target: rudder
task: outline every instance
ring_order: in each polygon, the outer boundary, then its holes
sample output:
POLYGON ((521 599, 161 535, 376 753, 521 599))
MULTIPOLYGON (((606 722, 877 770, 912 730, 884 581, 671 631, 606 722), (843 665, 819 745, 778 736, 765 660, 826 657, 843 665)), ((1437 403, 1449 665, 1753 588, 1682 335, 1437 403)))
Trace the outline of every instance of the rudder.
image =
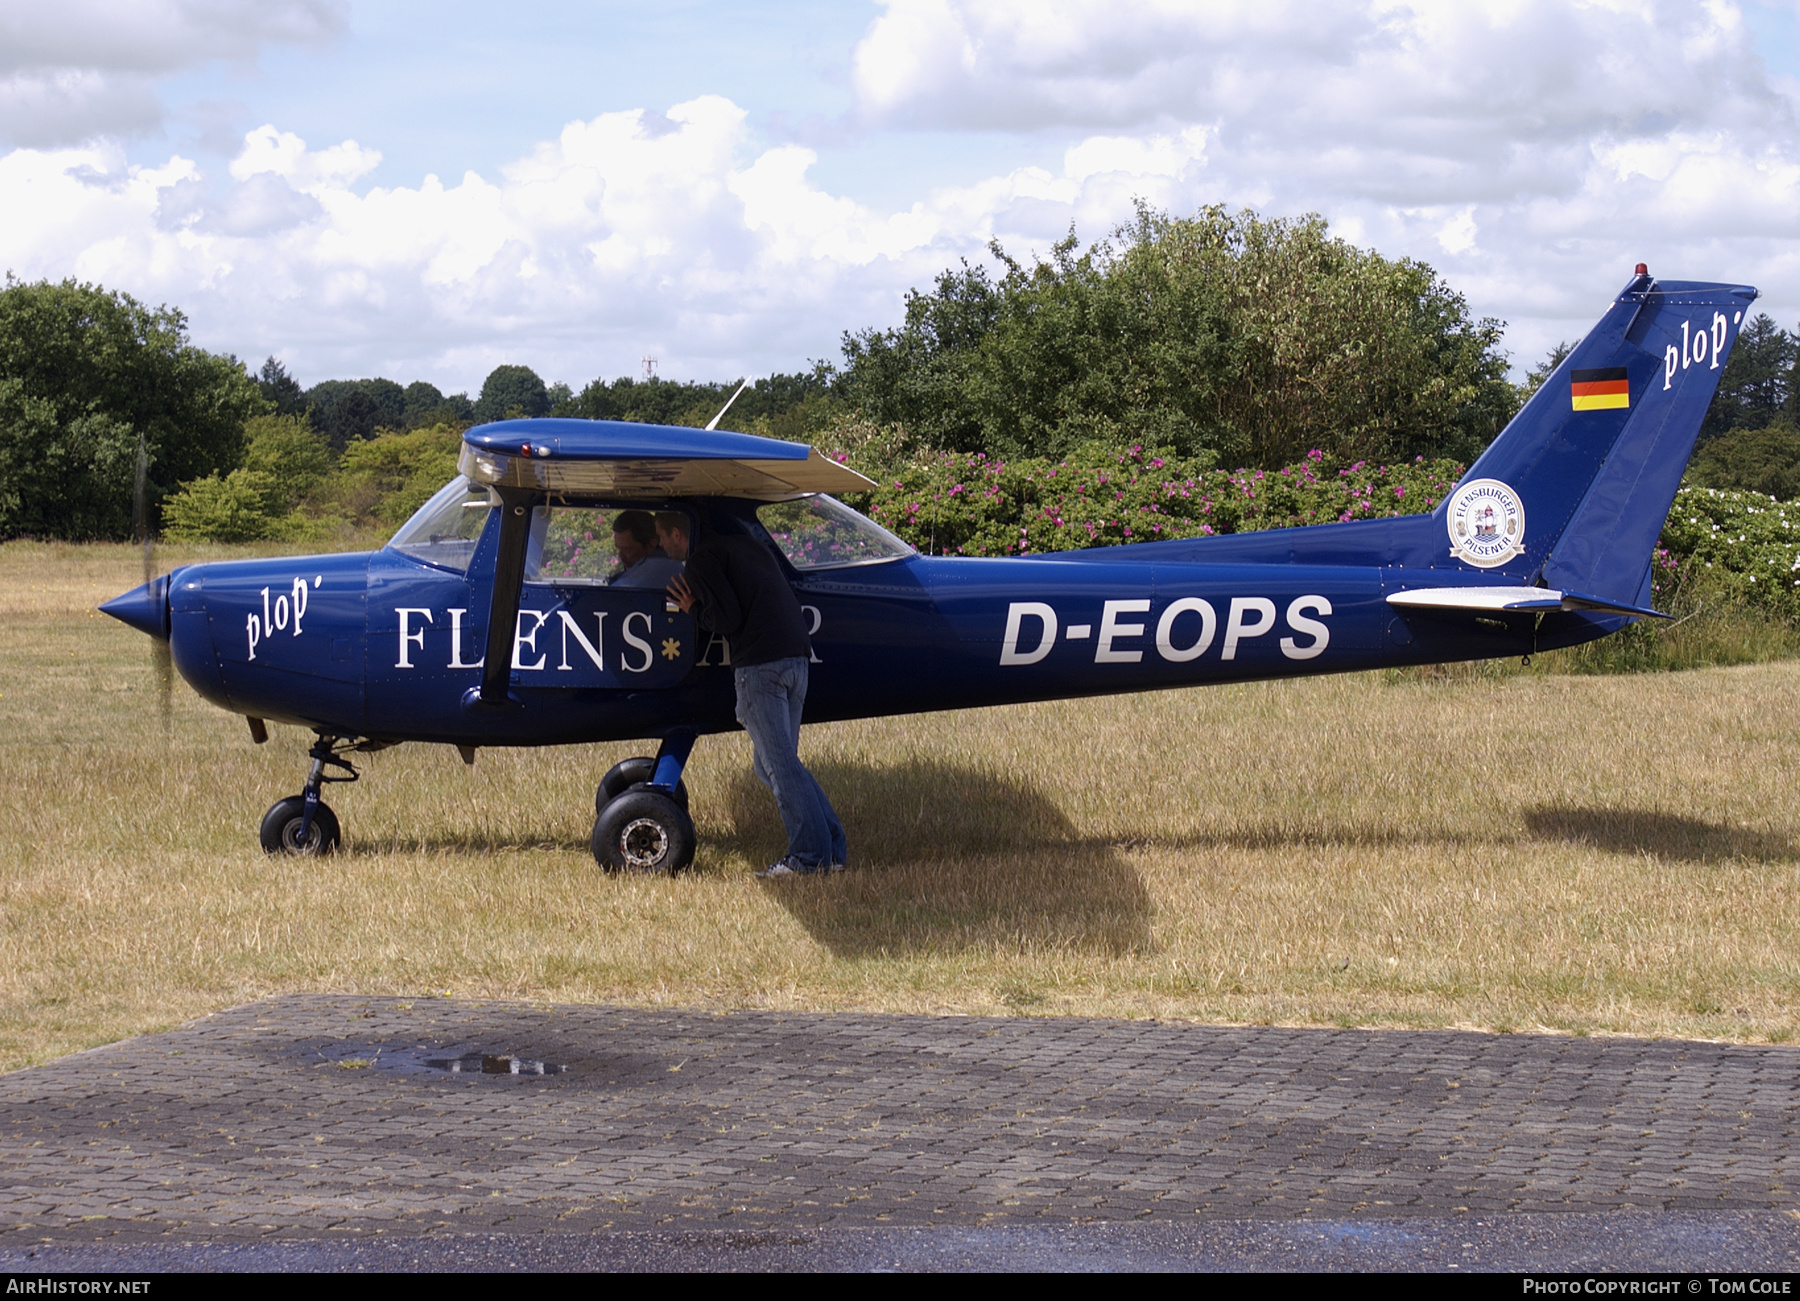
POLYGON ((1450 530, 1452 557, 1532 583, 1632 604, 1641 593, 1652 552, 1754 290, 1730 284, 1656 282, 1640 270, 1599 323, 1563 361, 1437 511, 1450 530), (1456 543, 1458 520, 1450 517, 1484 480, 1503 504, 1509 491, 1523 511, 1524 533, 1516 552, 1493 559, 1456 543))

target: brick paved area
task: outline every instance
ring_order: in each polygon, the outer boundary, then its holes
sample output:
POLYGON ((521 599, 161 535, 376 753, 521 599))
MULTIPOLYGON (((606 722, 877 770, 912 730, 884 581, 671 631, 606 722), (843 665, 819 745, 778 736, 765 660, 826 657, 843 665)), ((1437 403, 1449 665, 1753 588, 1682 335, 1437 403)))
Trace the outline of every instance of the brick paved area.
POLYGON ((1522 1211, 1760 1211, 1800 1209, 1800 1179, 1790 1175, 1800 1106, 1800 1051, 1683 1042, 1193 1026, 1102 1021, 681 1012, 295 996, 235 1009, 165 1035, 136 1039, 0 1078, 0 1243, 338 1237, 347 1235, 786 1226, 1078 1224, 1088 1221, 1444 1216, 1522 1211), (544 1076, 452 1073, 428 1063, 505 1054, 569 1067, 544 1076))

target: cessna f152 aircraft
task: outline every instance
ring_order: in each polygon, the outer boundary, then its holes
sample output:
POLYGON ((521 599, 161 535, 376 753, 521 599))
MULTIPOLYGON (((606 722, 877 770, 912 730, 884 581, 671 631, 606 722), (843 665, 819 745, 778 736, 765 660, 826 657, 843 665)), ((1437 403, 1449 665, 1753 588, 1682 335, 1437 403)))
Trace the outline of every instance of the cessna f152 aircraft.
POLYGON ((1649 616, 1651 554, 1754 289, 1740 285, 1654 281, 1641 266, 1607 312, 1432 514, 1000 559, 928 557, 825 494, 865 489, 870 481, 804 446, 740 434, 628 423, 536 418, 483 425, 467 432, 457 476, 378 552, 188 565, 102 605, 103 611, 169 644, 179 673, 203 698, 247 718, 254 741, 266 740, 268 719, 316 732, 304 793, 277 801, 261 824, 267 851, 312 854, 339 844, 339 821, 319 797, 323 783, 356 779, 346 754, 411 741, 456 745, 471 763, 476 749, 656 738, 658 754, 617 764, 598 785, 593 853, 606 869, 673 872, 689 865, 696 845, 681 773, 698 736, 736 728, 728 645, 707 637, 653 585, 609 581, 611 528, 622 509, 682 511, 697 543, 711 533, 745 533, 773 550, 810 619, 813 660, 807 722, 1512 655, 1583 643, 1649 616))

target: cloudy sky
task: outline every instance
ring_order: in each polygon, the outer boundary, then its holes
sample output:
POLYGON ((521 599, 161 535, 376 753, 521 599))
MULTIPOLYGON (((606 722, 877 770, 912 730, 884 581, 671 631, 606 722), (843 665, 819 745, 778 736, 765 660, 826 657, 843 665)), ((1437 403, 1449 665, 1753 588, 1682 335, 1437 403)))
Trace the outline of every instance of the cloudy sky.
POLYGON ((1753 282, 1778 322, 1800 325, 1800 0, 1561 0, 1290 3, 1285 0, 807 0, 475 4, 449 0, 0 0, 0 266, 25 279, 75 277, 183 308, 198 343, 254 360, 278 355, 302 381, 379 374, 473 391, 494 364, 520 362, 570 384, 637 371, 648 354, 671 379, 802 369, 809 358, 836 358, 843 330, 897 322, 904 292, 998 238, 1017 256, 1045 249, 1073 225, 1084 242, 1107 235, 1139 198, 1179 214, 1213 202, 1283 216, 1318 211, 1348 240, 1432 263, 1480 314, 1505 318, 1516 365, 1586 328, 1640 259, 1660 276, 1753 282))

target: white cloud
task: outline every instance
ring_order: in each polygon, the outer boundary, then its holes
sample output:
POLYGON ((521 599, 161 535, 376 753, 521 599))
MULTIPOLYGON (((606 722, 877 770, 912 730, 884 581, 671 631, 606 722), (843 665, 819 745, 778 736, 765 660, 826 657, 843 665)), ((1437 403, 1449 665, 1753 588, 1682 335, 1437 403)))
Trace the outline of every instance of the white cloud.
POLYGON ((1031 167, 926 194, 900 212, 880 212, 814 184, 814 152, 791 144, 759 149, 737 104, 709 95, 667 110, 612 113, 572 124, 506 168, 496 182, 469 172, 452 185, 431 176, 415 187, 353 189, 380 156, 351 140, 318 150, 271 124, 249 132, 221 178, 178 156, 157 168, 130 167, 114 145, 0 156, 0 192, 25 200, 0 209, 0 253, 25 277, 75 275, 186 309, 202 342, 252 357, 278 351, 305 378, 373 371, 472 386, 498 361, 523 361, 571 382, 628 371, 647 350, 663 359, 663 374, 764 373, 835 355, 841 330, 893 320, 903 292, 999 236, 1021 254, 1045 250, 1075 222, 1098 234, 1127 214, 1134 195, 1176 201, 1181 177, 1204 162, 1204 129, 1141 138, 1095 137, 1070 148, 1061 173, 1031 167))
POLYGON ((1668 274, 1762 282, 1776 311, 1797 312, 1800 128, 1792 100, 1770 81, 1739 10, 1731 0, 1384 0, 1335 5, 1276 0, 1146 0, 1127 6, 1093 0, 889 0, 855 54, 855 87, 866 124, 947 132, 1009 130, 1089 135, 1068 153, 1070 174, 1090 175, 1089 150, 1120 158, 1122 172, 1178 210, 1211 201, 1253 205, 1269 213, 1323 212, 1339 231, 1386 251, 1429 259, 1479 304, 1514 321, 1513 343, 1525 356, 1579 324, 1641 257, 1668 274), (1206 131, 1177 166, 1156 156, 1164 141, 1187 140, 1201 126, 1206 131))
POLYGON ((1084 180, 1091 176, 1109 173, 1143 176, 1173 177, 1181 175, 1190 165, 1204 161, 1207 127, 1196 125, 1177 134, 1142 137, 1118 136, 1093 136, 1068 149, 1065 154, 1065 174, 1075 180, 1084 180))
POLYGON ((265 173, 281 177, 297 190, 312 191, 343 188, 374 169, 382 159, 379 152, 364 149, 352 140, 318 152, 309 152, 301 138, 291 133, 278 132, 273 126, 266 125, 247 134, 242 152, 229 165, 229 174, 240 182, 265 173))
POLYGON ((1017 257, 1044 252, 1074 224, 1085 241, 1104 236, 1142 201, 1182 214, 1206 203, 1251 204, 1272 215, 1322 211, 1346 239, 1431 262, 1482 312, 1509 318, 1515 357, 1526 362, 1585 326, 1640 259, 1662 276, 1758 282, 1784 324, 1800 318, 1800 139, 1787 100, 1769 89, 1731 5, 1618 0, 1610 4, 1310 7, 1281 3, 969 5, 946 0, 893 0, 857 53, 858 90, 867 119, 933 124, 953 144, 955 123, 990 130, 1011 121, 1061 149, 1061 165, 1023 166, 877 208, 819 184, 812 149, 760 140, 739 105, 718 96, 575 121, 498 172, 361 190, 381 154, 353 140, 314 147, 273 123, 248 133, 228 167, 209 175, 187 158, 132 168, 115 145, 16 150, 0 157, 0 263, 28 277, 75 275, 186 309, 201 343, 253 358, 275 351, 306 380, 372 372, 468 387, 505 360, 572 382, 628 372, 649 352, 671 377, 764 373, 835 355, 842 330, 897 321, 902 295, 998 236, 1017 257))
POLYGON ((155 90, 158 80, 170 74, 218 59, 249 60, 268 44, 317 43, 339 34, 344 24, 344 0, 58 0, 54 3, 15 3, 0 5, 0 136, 27 147, 71 144, 99 136, 136 133, 158 125, 163 111, 155 90))

